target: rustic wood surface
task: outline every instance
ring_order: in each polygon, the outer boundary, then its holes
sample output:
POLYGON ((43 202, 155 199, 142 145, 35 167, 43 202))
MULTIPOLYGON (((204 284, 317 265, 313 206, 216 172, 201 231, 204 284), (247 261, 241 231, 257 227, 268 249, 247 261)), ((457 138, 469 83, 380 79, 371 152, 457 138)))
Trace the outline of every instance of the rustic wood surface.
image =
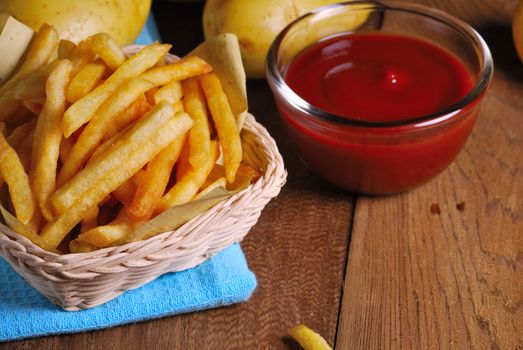
MULTIPOLYGON (((242 244, 250 266, 258 278, 258 287, 251 300, 245 304, 80 334, 47 337, 0 344, 0 349, 297 349, 299 345, 285 336, 287 328, 300 322, 307 324, 322 334, 337 349, 523 349, 523 65, 517 58, 511 39, 511 16, 516 4, 516 0, 417 1, 446 11, 472 24, 485 38, 492 50, 496 65, 495 77, 481 116, 467 145, 453 165, 439 177, 422 187, 405 194, 385 197, 352 196, 329 185, 309 173, 283 134, 269 89, 264 81, 249 82, 250 110, 266 126, 277 141, 289 171, 288 183, 279 197, 267 206, 259 221, 242 244)), ((164 41, 174 43, 174 52, 182 55, 202 40, 200 21, 202 5, 156 1, 153 7, 164 41)))

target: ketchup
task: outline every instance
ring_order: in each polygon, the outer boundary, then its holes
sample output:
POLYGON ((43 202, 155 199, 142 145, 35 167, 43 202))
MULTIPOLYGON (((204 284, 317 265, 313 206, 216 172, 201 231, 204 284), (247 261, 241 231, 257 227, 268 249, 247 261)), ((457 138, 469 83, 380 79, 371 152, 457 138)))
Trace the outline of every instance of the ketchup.
POLYGON ((295 142, 302 156, 312 169, 328 180, 351 191, 381 194, 404 191, 427 181, 445 169, 457 155, 471 132, 478 110, 472 103, 444 122, 430 126, 421 126, 417 123, 405 123, 397 127, 397 122, 430 115, 441 112, 467 95, 474 85, 471 74, 460 60, 449 52, 427 41, 412 37, 387 34, 367 33, 363 34, 345 34, 322 41, 306 49, 292 60, 285 75, 285 81, 294 92, 312 105, 330 113, 346 119, 347 123, 335 123, 308 116, 294 109, 290 109, 285 101, 278 101, 278 106, 292 138, 295 142), (393 122, 387 126, 353 126, 354 122, 393 122))

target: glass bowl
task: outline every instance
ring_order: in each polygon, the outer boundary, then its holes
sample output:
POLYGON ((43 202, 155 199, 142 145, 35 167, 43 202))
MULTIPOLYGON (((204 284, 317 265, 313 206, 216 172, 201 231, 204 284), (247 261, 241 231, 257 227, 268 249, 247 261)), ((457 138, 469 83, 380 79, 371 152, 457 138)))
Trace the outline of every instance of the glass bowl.
POLYGON ((267 66, 267 79, 272 91, 284 125, 299 154, 313 172, 339 187, 353 192, 373 194, 389 194, 409 190, 428 181, 446 169, 462 149, 472 130, 480 111, 480 104, 491 82, 493 71, 493 61, 488 47, 479 34, 466 23, 441 11, 426 6, 398 1, 355 1, 322 7, 297 19, 286 27, 274 41, 268 55, 267 66), (345 33, 359 34, 368 33, 391 34, 418 38, 433 44, 451 53, 466 67, 472 78, 472 89, 459 101, 431 114, 390 121, 370 121, 353 117, 349 118, 330 113, 306 101, 290 88, 286 81, 287 68, 302 51, 315 44, 345 33), (364 19, 355 27, 358 18, 364 19))

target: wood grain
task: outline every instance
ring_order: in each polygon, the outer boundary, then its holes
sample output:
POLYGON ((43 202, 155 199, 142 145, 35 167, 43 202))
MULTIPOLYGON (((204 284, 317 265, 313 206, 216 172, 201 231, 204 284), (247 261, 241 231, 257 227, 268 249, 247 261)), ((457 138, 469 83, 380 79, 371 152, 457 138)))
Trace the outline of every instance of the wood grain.
POLYGON ((523 349, 523 131, 521 122, 523 101, 522 66, 515 55, 510 36, 510 17, 515 1, 461 2, 432 4, 472 23, 487 40, 497 61, 495 78, 490 92, 485 100, 482 114, 466 147, 453 165, 433 182, 407 194, 388 197, 361 197, 357 200, 336 349, 423 349, 444 348, 467 349, 523 349), (430 208, 434 204, 438 205, 440 214, 430 208))
MULTIPOLYGON (((440 1, 419 1, 447 11, 472 24, 484 36, 492 50, 496 65, 495 77, 481 116, 465 149, 449 169, 429 184, 405 194, 386 197, 353 197, 328 185, 309 173, 285 137, 268 88, 264 81, 249 82, 248 89, 252 111, 276 139, 289 169, 289 180, 279 197, 267 206, 258 222, 242 244, 250 266, 258 278, 258 288, 247 303, 223 308, 80 334, 47 337, 0 344, 1 349, 299 349, 296 343, 285 337, 287 328, 299 322, 306 323, 319 332, 338 349, 523 349, 523 126, 523 67, 512 46, 510 21, 516 0, 440 1), (350 236, 350 251, 346 263, 350 236)), ((156 1, 153 7, 164 41, 174 43, 173 52, 182 56, 202 40, 200 17, 203 5, 156 1)))

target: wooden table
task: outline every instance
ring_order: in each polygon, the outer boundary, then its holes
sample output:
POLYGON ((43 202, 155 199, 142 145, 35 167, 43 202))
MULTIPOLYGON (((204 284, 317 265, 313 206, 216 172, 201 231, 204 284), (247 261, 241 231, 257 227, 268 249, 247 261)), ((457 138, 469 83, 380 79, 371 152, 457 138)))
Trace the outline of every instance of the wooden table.
MULTIPOLYGON (((321 333, 337 349, 423 349, 442 348, 465 349, 523 349, 523 64, 517 58, 511 39, 511 16, 516 4, 516 0, 439 1, 420 1, 449 12, 471 24, 482 34, 491 47, 496 64, 494 80, 481 116, 464 150, 449 169, 425 186, 404 194, 385 197, 353 196, 327 184, 309 172, 283 134, 269 89, 265 81, 249 81, 250 109, 277 140, 289 172, 288 182, 280 196, 266 207, 259 221, 242 244, 250 266, 257 276, 259 285, 250 301, 240 305, 76 335, 55 336, 1 344, 0 349, 297 349, 296 343, 286 337, 286 330, 301 321, 321 333), (439 214, 430 209, 434 203, 440 208, 439 214)), ((164 41, 174 43, 174 52, 182 54, 201 41, 200 20, 202 5, 156 2, 153 6, 164 41)))

